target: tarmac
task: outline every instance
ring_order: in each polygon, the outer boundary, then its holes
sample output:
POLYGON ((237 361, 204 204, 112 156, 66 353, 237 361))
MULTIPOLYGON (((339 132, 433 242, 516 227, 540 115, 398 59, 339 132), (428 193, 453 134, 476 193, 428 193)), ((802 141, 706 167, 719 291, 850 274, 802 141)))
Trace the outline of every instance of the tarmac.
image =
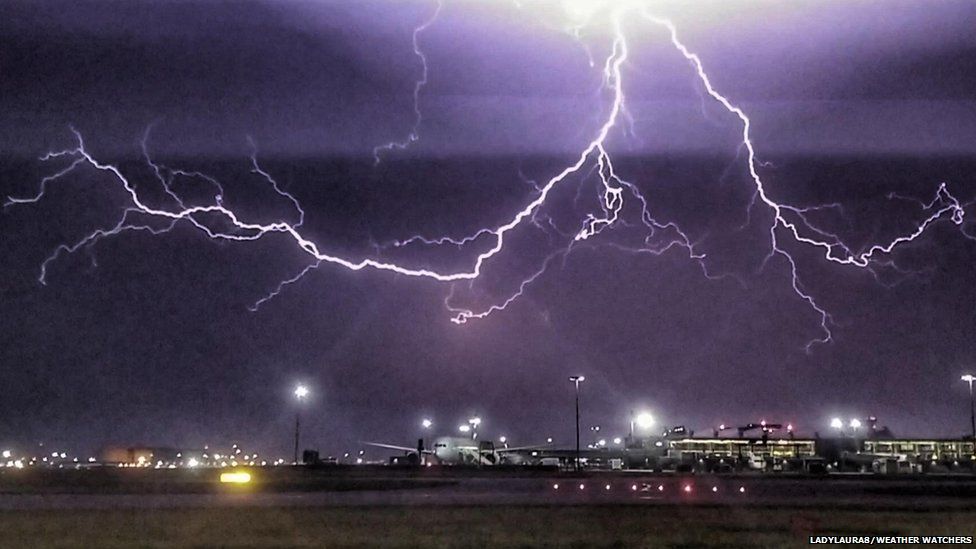
POLYGON ((916 476, 834 475, 815 477, 795 477, 775 475, 671 475, 631 473, 578 475, 555 474, 525 476, 482 474, 466 476, 457 472, 435 478, 396 471, 379 471, 367 476, 360 473, 349 476, 324 473, 281 482, 280 471, 262 480, 265 470, 252 469, 253 483, 235 485, 219 484, 219 470, 196 472, 192 486, 176 481, 154 482, 148 491, 144 486, 127 491, 124 483, 106 491, 98 484, 61 490, 59 484, 32 485, 21 483, 12 485, 0 477, 0 510, 188 508, 222 506, 291 507, 395 506, 590 505, 669 505, 821 507, 826 506, 918 510, 971 508, 976 499, 976 476, 916 476))

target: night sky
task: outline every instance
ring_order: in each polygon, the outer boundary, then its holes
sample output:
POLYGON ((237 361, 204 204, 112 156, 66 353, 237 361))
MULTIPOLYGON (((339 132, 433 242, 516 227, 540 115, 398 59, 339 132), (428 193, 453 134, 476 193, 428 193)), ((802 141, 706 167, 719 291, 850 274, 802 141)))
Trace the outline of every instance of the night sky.
MULTIPOLYGON (((240 442, 274 454, 289 455, 298 381, 313 391, 304 407, 304 445, 332 454, 357 449, 360 439, 411 444, 428 416, 437 434, 453 434, 464 419, 478 413, 485 436, 507 435, 512 443, 573 442, 571 374, 582 374, 583 426, 624 435, 631 410, 650 410, 662 425, 683 424, 703 434, 719 423, 792 422, 802 434, 827 433, 829 418, 876 415, 898 435, 958 436, 968 429, 968 393, 958 376, 976 369, 976 276, 976 88, 976 8, 969 2, 782 3, 750 1, 655 5, 702 61, 716 89, 748 113, 767 191, 777 201, 799 207, 836 204, 807 214, 811 225, 839 235, 854 251, 913 232, 941 183, 969 210, 962 226, 943 219, 868 269, 828 263, 820 250, 783 238, 804 290, 831 314, 832 342, 804 347, 822 335, 819 315, 792 291, 789 263, 779 255, 768 261, 770 211, 750 206, 753 191, 737 119, 711 99, 663 29, 633 16, 625 21, 629 57, 623 68, 627 113, 606 139, 617 171, 640 190, 657 219, 681 225, 713 279, 680 247, 659 255, 633 252, 646 235, 630 194, 621 222, 566 251, 587 215, 599 213, 600 189, 591 167, 560 184, 541 209, 545 221, 519 229, 473 283, 452 284, 368 269, 356 272, 325 263, 253 312, 248 307, 309 265, 309 256, 280 233, 251 242, 213 241, 185 220, 161 236, 137 231, 106 238, 50 263, 44 285, 38 281, 41 265, 57 246, 116 223, 128 201, 117 179, 85 166, 50 184, 40 202, 3 207, 0 221, 0 446, 55 445, 89 453, 106 444, 200 446, 240 442), (502 303, 545 264, 547 268, 507 309, 455 326, 444 301, 478 311, 502 303)), ((429 66, 418 141, 373 162, 373 147, 407 138, 414 122, 413 90, 422 68, 411 44, 413 29, 432 16, 436 2, 5 2, 0 9, 0 196, 32 196, 42 178, 68 166, 66 159, 38 160, 45 152, 75 147, 74 126, 97 161, 117 165, 148 203, 168 204, 139 146, 143 135, 155 163, 211 175, 224 185, 223 204, 251 222, 296 221, 295 207, 251 169, 252 141, 261 167, 300 202, 306 213, 302 233, 326 252, 357 261, 369 257, 440 271, 465 271, 490 244, 392 247, 412 235, 461 237, 505 223, 537 196, 536 187, 575 161, 606 119, 611 98, 600 77, 613 37, 600 14, 576 36, 565 30, 576 13, 558 4, 449 2, 418 39, 429 66)), ((213 188, 198 178, 181 178, 176 189, 189 203, 213 202, 213 188)))

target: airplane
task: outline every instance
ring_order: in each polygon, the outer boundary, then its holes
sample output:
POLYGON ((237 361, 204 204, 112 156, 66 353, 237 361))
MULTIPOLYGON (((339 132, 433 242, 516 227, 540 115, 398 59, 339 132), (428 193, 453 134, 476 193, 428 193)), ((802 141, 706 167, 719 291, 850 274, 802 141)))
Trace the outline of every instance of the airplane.
POLYGON ((539 449, 545 445, 500 448, 496 448, 493 442, 488 440, 475 440, 463 437, 452 437, 446 436, 435 438, 432 449, 425 449, 422 439, 418 439, 418 444, 415 448, 376 442, 362 442, 366 445, 405 452, 408 460, 412 463, 419 464, 425 461, 430 465, 432 461, 422 459, 422 456, 430 456, 438 465, 480 465, 521 464, 525 460, 518 452, 526 450, 539 449))

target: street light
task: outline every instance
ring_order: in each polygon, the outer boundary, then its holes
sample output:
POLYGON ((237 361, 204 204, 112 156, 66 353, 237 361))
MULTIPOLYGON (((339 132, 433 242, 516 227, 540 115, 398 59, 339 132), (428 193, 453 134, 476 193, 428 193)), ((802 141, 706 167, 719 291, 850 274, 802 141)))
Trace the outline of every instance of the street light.
POLYGON ((831 420, 830 424, 831 428, 842 430, 844 425, 843 421, 839 418, 836 417, 831 420))
POLYGON ((569 376, 569 380, 575 384, 575 405, 576 427, 576 448, 575 467, 578 472, 580 469, 580 446, 579 407, 580 383, 584 381, 586 377, 580 375, 569 376))
POLYGON ((294 459, 293 463, 297 465, 298 463, 298 458, 300 434, 300 414, 301 410, 300 405, 302 401, 308 397, 309 391, 306 386, 299 384, 294 391, 294 395, 299 402, 299 406, 296 410, 294 445, 294 459))
POLYGON ((861 421, 855 418, 850 421, 850 425, 851 429, 855 431, 859 428, 861 427, 861 421))
POLYGON ((642 412, 636 416, 636 423, 639 428, 646 431, 650 429, 654 426, 655 422, 654 417, 650 413, 646 412, 642 412))
POLYGON ((422 421, 422 427, 425 429, 429 429, 432 425, 432 420, 428 419, 429 418, 424 418, 422 421))
POLYGON ((966 374, 961 377, 961 380, 968 382, 969 386, 971 405, 971 418, 972 438, 976 444, 976 403, 974 403, 973 388, 973 383, 976 378, 970 374, 966 374))

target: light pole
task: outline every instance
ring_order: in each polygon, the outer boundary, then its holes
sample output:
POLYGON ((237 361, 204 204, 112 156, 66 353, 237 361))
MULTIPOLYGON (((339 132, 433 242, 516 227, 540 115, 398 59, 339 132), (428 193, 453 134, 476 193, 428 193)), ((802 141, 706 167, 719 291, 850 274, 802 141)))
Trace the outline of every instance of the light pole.
POLYGON ((575 386, 575 409, 576 431, 576 443, 575 464, 575 468, 577 472, 580 470, 580 428, 579 405, 580 383, 585 380, 585 377, 581 375, 569 376, 570 381, 574 382, 575 386))
POLYGON ((300 434, 300 422, 301 402, 309 395, 309 390, 305 386, 300 384, 295 389, 294 394, 299 403, 298 407, 296 410, 294 444, 294 465, 299 463, 298 459, 300 434))
POLYGON ((970 374, 966 374, 961 377, 961 380, 968 382, 970 395, 971 407, 971 431, 974 444, 976 444, 976 401, 974 401, 973 383, 976 378, 970 374))
POLYGON ((423 418, 421 423, 423 430, 424 437, 418 442, 419 462, 422 465, 428 464, 424 450, 431 442, 429 439, 429 433, 433 423, 431 419, 427 418, 423 418))

